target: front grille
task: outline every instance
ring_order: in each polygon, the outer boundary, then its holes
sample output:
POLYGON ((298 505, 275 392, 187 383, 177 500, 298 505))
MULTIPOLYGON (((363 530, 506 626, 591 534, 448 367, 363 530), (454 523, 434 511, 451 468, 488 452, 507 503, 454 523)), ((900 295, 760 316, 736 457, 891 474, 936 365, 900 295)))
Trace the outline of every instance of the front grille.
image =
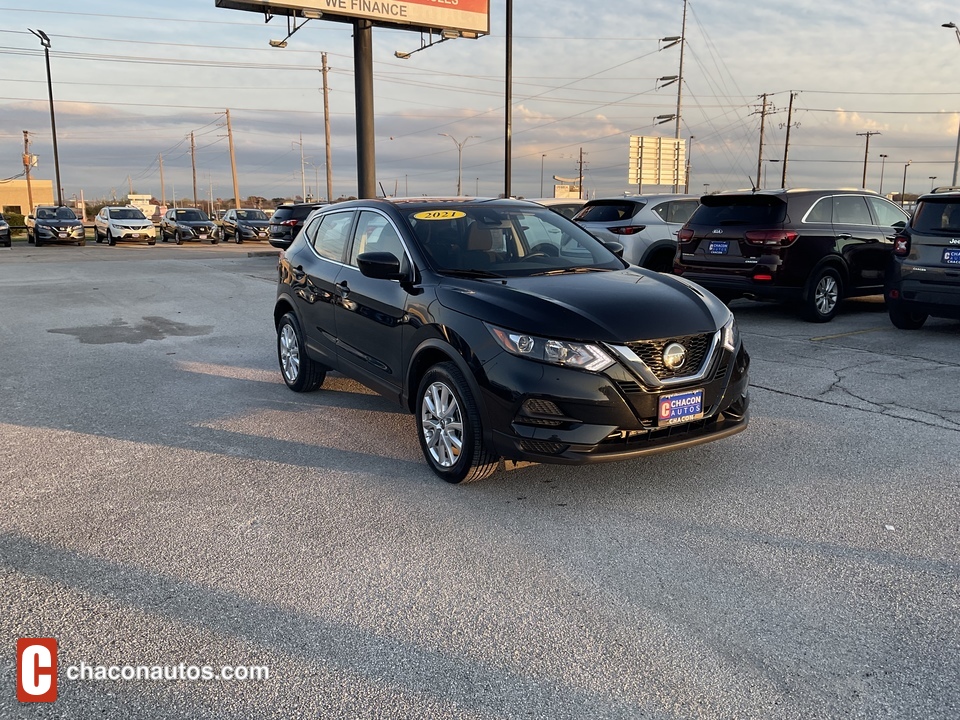
POLYGON ((713 337, 712 333, 703 334, 655 340, 627 343, 627 347, 637 355, 660 381, 691 376, 697 374, 710 347, 713 337), (672 342, 678 342, 686 348, 687 356, 683 366, 675 370, 668 369, 663 362, 663 352, 665 347, 672 342))

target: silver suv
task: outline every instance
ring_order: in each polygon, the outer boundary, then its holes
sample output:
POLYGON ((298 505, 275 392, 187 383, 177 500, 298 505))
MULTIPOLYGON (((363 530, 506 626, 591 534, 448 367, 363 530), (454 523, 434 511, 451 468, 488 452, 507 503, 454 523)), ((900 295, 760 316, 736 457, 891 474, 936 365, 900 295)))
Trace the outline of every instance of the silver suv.
POLYGON ((630 263, 660 272, 671 272, 677 245, 677 234, 699 205, 699 197, 692 195, 638 195, 612 198, 589 200, 573 219, 585 229, 603 242, 617 242, 624 246, 623 258, 630 263))

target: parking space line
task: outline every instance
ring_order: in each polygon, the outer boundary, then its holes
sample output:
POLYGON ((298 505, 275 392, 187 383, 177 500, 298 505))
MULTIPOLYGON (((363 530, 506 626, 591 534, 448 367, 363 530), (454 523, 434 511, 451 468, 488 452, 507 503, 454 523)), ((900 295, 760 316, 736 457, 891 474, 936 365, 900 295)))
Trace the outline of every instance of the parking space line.
POLYGON ((821 341, 840 338, 875 332, 887 329, 888 328, 873 328, 853 331, 825 336, 813 337, 809 339, 812 341, 821 341))

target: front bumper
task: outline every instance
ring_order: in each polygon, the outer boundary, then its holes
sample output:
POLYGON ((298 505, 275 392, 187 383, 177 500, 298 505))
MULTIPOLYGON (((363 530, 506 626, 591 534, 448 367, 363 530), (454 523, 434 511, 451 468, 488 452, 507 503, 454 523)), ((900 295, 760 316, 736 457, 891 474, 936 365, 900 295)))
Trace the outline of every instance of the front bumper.
POLYGON ((599 374, 541 364, 503 353, 484 366, 485 382, 481 382, 484 399, 486 438, 495 452, 508 459, 560 464, 578 464, 615 461, 684 448, 737 434, 747 428, 749 413, 748 370, 749 356, 740 344, 736 353, 720 351, 711 358, 701 381, 657 388, 648 386, 620 363, 599 374), (658 424, 657 413, 661 396, 691 389, 703 389, 703 417, 689 422, 663 426, 658 424))
POLYGON ((85 230, 84 226, 54 227, 37 225, 34 229, 36 238, 43 242, 77 242, 85 239, 85 230))
POLYGON ((120 241, 132 241, 155 240, 157 236, 156 228, 153 226, 142 228, 126 228, 114 227, 112 230, 113 236, 120 241))

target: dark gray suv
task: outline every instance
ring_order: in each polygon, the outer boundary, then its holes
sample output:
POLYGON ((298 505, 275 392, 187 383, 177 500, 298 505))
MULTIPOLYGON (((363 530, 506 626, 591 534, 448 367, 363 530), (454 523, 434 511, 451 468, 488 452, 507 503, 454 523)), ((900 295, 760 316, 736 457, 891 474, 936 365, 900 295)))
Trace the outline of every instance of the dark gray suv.
POLYGON ((895 326, 902 329, 916 329, 921 327, 929 316, 960 319, 960 191, 953 189, 947 192, 937 192, 922 196, 910 221, 895 237, 893 251, 886 278, 885 296, 890 319, 895 326))
POLYGON ((833 319, 842 298, 882 293, 885 273, 897 232, 906 226, 908 216, 897 206, 877 194, 864 190, 779 190, 718 193, 702 197, 700 206, 678 234, 678 247, 673 272, 703 286, 725 301, 739 297, 799 301, 803 318, 813 322, 825 322, 833 319))

